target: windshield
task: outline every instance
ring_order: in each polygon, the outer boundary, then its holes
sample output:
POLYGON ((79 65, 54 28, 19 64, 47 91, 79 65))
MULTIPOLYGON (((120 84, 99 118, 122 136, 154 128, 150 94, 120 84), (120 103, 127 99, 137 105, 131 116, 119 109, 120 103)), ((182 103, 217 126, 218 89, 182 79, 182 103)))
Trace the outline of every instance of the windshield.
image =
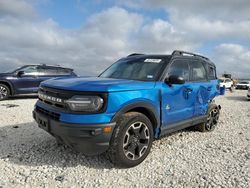
POLYGON ((125 59, 121 60, 118 61, 102 73, 99 77, 109 78, 124 79, 134 80, 151 81, 155 81, 158 77, 163 67, 165 61, 163 59, 157 58, 152 59, 150 58, 142 58, 144 59, 127 60, 129 59, 123 60, 125 59))

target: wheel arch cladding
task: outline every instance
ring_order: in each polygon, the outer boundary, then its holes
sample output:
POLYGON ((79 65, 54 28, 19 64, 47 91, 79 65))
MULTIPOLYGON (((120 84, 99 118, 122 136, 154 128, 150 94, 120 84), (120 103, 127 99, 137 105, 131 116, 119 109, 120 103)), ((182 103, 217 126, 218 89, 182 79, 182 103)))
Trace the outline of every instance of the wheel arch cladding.
POLYGON ((13 89, 12 85, 8 82, 0 80, 0 84, 6 85, 9 89, 10 90, 10 94, 13 95, 14 92, 13 89))
POLYGON ((148 103, 144 102, 138 102, 136 103, 130 104, 125 106, 116 113, 112 119, 112 122, 114 122, 123 114, 124 114, 128 112, 138 112, 143 114, 151 121, 154 131, 154 133, 156 129, 160 127, 160 116, 154 106, 148 103))

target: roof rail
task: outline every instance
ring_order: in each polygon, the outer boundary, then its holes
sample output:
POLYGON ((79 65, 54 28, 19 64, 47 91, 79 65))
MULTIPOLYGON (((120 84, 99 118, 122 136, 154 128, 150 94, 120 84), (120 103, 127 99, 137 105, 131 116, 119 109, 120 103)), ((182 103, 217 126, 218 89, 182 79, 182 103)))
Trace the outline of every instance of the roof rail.
POLYGON ((53 64, 55 65, 51 64, 47 64, 43 63, 39 65, 43 66, 47 66, 58 67, 62 67, 58 64, 53 64))
POLYGON ((139 55, 145 55, 143 54, 137 53, 133 53, 127 56, 127 57, 139 55))
POLYGON ((177 55, 182 56, 186 54, 192 56, 194 56, 206 59, 207 60, 208 60, 210 59, 204 56, 189 52, 177 50, 174 50, 172 54, 172 56, 173 56, 177 55))

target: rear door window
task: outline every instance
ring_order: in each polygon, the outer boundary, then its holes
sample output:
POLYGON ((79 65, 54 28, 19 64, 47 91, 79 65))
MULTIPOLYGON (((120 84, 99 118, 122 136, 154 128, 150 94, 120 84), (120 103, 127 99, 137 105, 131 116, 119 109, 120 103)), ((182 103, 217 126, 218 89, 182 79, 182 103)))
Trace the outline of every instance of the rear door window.
POLYGON ((40 67, 39 72, 40 70, 41 75, 55 76, 66 75, 71 75, 71 71, 72 72, 70 69, 66 69, 58 67, 57 67, 43 66, 45 67, 40 67))

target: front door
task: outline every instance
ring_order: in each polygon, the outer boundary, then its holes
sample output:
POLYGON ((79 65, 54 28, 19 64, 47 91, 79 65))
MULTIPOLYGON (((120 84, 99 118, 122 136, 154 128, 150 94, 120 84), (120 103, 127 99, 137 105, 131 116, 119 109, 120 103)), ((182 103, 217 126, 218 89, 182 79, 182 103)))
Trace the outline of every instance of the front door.
POLYGON ((188 61, 184 59, 179 59, 173 61, 168 69, 169 69, 167 72, 166 77, 168 77, 172 75, 180 76, 184 78, 186 82, 185 83, 180 85, 176 84, 170 85, 163 83, 162 92, 162 110, 161 108, 162 114, 162 128, 165 129, 171 128, 172 125, 186 120, 190 120, 193 116, 194 112, 194 104, 196 96, 195 92, 193 90, 192 84, 189 82, 190 72, 188 61))
POLYGON ((19 72, 21 71, 24 73, 16 76, 14 84, 14 88, 16 89, 16 93, 18 94, 33 93, 37 91, 37 87, 38 88, 40 83, 38 79, 39 74, 38 71, 38 66, 30 65, 32 66, 27 66, 22 69, 19 70, 19 72))

